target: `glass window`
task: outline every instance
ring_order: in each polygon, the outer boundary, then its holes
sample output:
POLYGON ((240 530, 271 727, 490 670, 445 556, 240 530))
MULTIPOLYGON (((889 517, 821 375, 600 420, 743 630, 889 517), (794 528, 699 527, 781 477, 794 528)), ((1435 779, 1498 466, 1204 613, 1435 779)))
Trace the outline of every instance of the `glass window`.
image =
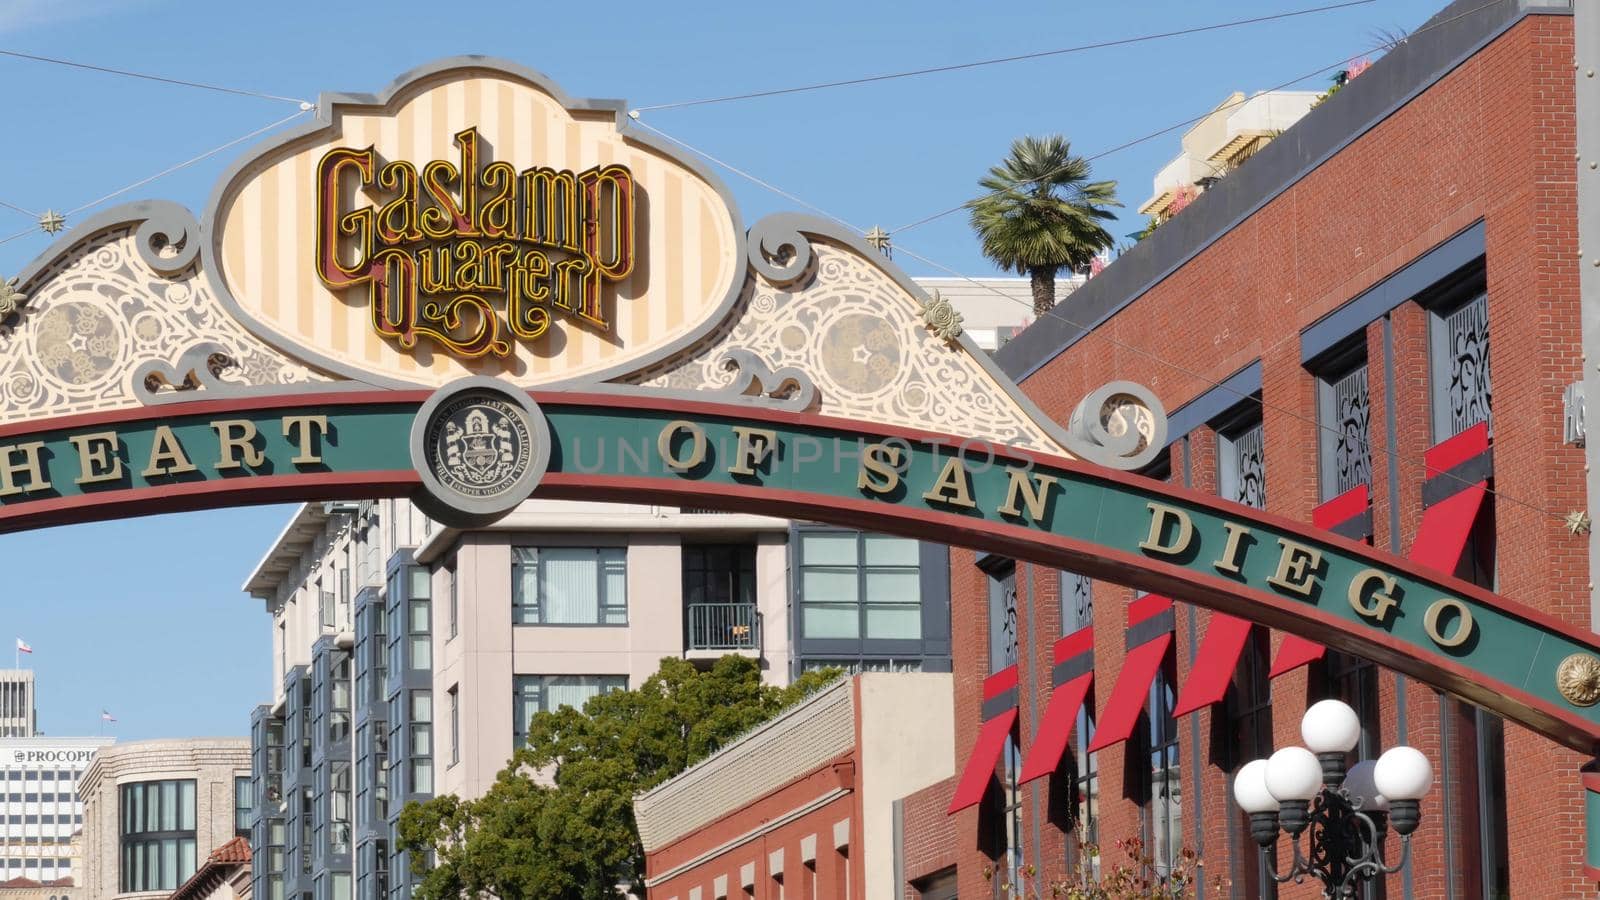
POLYGON ((459 604, 457 570, 455 562, 453 560, 445 569, 448 591, 449 637, 454 638, 459 634, 459 604))
POLYGON ((922 637, 920 566, 920 544, 913 540, 853 532, 804 531, 799 534, 800 564, 801 630, 806 639, 885 639, 918 640, 922 637))
POLYGON ((1085 576, 1063 570, 1060 575, 1061 632, 1063 636, 1093 624, 1093 609, 1092 580, 1085 576))
MULTIPOLYGON (((1228 781, 1229 785, 1241 766, 1252 760, 1268 758, 1274 750, 1269 671, 1270 642, 1264 629, 1254 628, 1249 636, 1234 675, 1226 703, 1226 710, 1234 753, 1228 781)), ((1242 896, 1267 900, 1277 896, 1277 886, 1268 873, 1270 861, 1249 836, 1249 817, 1236 807, 1236 846, 1244 848, 1234 863, 1233 882, 1240 887, 1242 896)))
MULTIPOLYGON (((1098 847, 1099 841, 1098 815, 1099 807, 1098 754, 1087 751, 1095 736, 1095 719, 1088 698, 1078 711, 1075 726, 1073 795, 1076 802, 1074 825, 1077 833, 1074 840, 1068 842, 1069 853, 1078 853, 1080 841, 1098 847)), ((1089 874, 1098 882, 1100 870, 1100 857, 1095 855, 1088 860, 1089 874)))
POLYGON ((193 874, 196 866, 195 783, 192 779, 123 784, 119 789, 121 828, 121 870, 119 880, 122 892, 173 891, 193 874))
POLYGON ((1357 487, 1371 484, 1371 457, 1369 439, 1369 411, 1368 368, 1363 358, 1335 369, 1328 377, 1318 378, 1320 483, 1321 499, 1329 500, 1357 487))
POLYGON ((1432 312, 1430 318, 1432 367, 1431 384, 1435 444, 1441 442, 1481 422, 1491 422, 1491 406, 1490 355, 1486 293, 1480 293, 1466 302, 1454 307, 1432 312))
POLYGON ((250 776, 239 776, 234 778, 234 822, 236 835, 248 837, 250 830, 250 823, 254 802, 250 776))
POLYGON ((999 838, 1003 853, 1001 867, 1012 890, 1019 890, 1023 873, 1023 832, 1021 819, 1022 795, 1018 781, 1021 767, 1021 751, 1015 736, 1008 735, 1002 750, 1001 767, 1002 809, 999 838))
POLYGON ((603 692, 627 689, 627 677, 622 675, 516 675, 514 679, 513 691, 515 747, 521 747, 527 740, 529 722, 535 713, 552 711, 566 705, 581 710, 587 701, 603 692))
POLYGON ((627 625, 626 548, 513 547, 513 622, 517 624, 556 625, 627 625))
POLYGON ((459 698, 458 686, 454 686, 448 691, 451 737, 451 766, 460 762, 460 744, 461 740, 459 698))
POLYGON ((1181 819, 1181 776, 1179 762, 1179 739, 1176 720, 1173 715, 1175 704, 1175 659, 1170 651, 1152 682, 1147 704, 1148 744, 1150 753, 1149 816, 1151 836, 1149 851, 1159 874, 1166 875, 1177 862, 1182 840, 1181 819))
POLYGON ((1264 435, 1262 423, 1257 415, 1253 420, 1218 431, 1218 454, 1219 496, 1258 509, 1266 509, 1266 493, 1264 463, 1264 435))
POLYGON ((760 623, 756 605, 755 561, 756 549, 754 544, 692 544, 683 546, 683 590, 689 650, 758 649, 760 623))
POLYGON ((1018 658, 1019 637, 1015 566, 1009 561, 989 572, 988 587, 988 624, 990 673, 997 672, 1015 664, 1018 658))

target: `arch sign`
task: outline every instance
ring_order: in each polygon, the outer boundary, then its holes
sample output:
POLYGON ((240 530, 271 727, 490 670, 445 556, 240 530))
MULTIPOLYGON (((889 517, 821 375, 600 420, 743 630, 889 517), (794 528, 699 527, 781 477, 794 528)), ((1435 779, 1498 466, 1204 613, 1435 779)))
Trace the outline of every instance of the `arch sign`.
POLYGON ((537 72, 470 57, 412 71, 379 95, 325 95, 315 122, 273 140, 227 171, 200 219, 164 201, 126 205, 79 224, 0 294, 0 530, 254 502, 411 495, 439 520, 465 526, 490 521, 531 496, 695 505, 831 522, 992 551, 1146 589, 1302 635, 1405 672, 1587 753, 1600 741, 1600 647, 1592 636, 1513 601, 1302 524, 1129 474, 1165 447, 1163 410, 1146 389, 1119 381, 1089 395, 1064 430, 1047 419, 961 332, 959 317, 857 239, 822 220, 780 214, 747 228, 717 177, 632 128, 620 102, 572 99, 537 72))

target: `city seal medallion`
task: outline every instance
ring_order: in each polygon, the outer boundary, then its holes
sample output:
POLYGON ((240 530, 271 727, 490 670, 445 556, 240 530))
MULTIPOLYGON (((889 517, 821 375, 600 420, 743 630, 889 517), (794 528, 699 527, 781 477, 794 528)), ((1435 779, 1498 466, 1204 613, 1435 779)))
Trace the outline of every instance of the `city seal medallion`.
POLYGON ((431 517, 450 525, 470 527, 493 521, 529 498, 548 465, 550 446, 548 427, 541 411, 525 391, 493 378, 471 377, 444 386, 420 408, 411 432, 411 455, 424 487, 417 501, 431 517))

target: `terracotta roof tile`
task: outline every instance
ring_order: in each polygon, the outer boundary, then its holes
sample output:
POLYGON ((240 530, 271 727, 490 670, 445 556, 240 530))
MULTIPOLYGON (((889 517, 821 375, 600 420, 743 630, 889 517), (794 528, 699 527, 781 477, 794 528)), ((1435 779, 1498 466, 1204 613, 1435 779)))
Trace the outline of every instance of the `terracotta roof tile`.
POLYGON ((208 857, 208 861, 220 863, 251 863, 251 853, 249 843, 241 836, 236 836, 213 851, 208 857))

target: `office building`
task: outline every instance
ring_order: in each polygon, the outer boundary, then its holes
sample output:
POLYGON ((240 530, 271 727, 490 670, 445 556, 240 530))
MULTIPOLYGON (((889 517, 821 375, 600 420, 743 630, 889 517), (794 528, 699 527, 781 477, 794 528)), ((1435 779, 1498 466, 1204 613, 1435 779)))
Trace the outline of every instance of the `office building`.
POLYGON ((73 837, 82 827, 84 810, 78 785, 97 751, 113 743, 111 737, 63 738, 36 736, 0 738, 0 882, 22 879, 43 884, 70 883, 75 876, 72 847, 73 837))
POLYGON ((37 721, 34 672, 29 669, 0 669, 0 738, 32 737, 35 733, 37 721))
POLYGON ((79 883, 82 897, 97 900, 167 897, 189 880, 214 851, 248 830, 252 812, 249 743, 244 738, 199 738, 127 742, 100 749, 80 782, 83 805, 83 871, 79 883))

